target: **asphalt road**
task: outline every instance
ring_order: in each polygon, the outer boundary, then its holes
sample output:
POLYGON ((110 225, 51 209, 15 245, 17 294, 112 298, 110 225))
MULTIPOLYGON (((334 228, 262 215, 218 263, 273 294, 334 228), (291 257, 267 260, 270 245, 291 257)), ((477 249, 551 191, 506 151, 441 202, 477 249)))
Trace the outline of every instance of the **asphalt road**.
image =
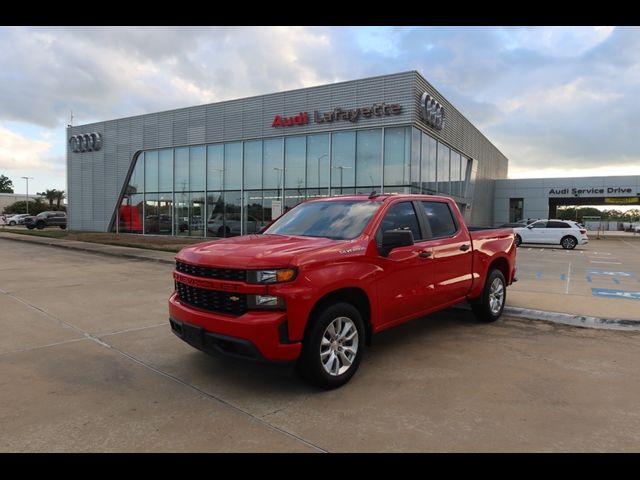
POLYGON ((0 239, 0 451, 164 452, 169 451, 383 451, 387 452, 412 451, 637 451, 640 444, 640 377, 637 372, 640 333, 583 329, 507 318, 490 325, 476 323, 467 311, 454 310, 406 324, 375 337, 355 377, 343 388, 328 392, 318 391, 300 382, 292 370, 210 357, 189 347, 171 333, 167 316, 167 299, 172 289, 171 266, 122 258, 114 258, 0 239))

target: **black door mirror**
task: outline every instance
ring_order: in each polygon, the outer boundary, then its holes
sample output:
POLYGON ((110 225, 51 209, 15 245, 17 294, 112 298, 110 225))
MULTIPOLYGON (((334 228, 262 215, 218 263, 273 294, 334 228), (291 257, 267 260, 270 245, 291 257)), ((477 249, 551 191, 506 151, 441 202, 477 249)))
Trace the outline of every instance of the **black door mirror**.
POLYGON ((381 251, 381 256, 387 256, 392 249, 400 247, 409 246, 414 245, 413 233, 409 230, 388 230, 383 232, 381 251))

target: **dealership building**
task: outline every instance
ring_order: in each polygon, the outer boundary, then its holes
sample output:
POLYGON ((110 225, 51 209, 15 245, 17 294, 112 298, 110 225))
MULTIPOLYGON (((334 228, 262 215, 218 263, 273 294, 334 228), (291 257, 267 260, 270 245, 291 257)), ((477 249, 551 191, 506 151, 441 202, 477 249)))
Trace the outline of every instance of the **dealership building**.
POLYGON ((380 192, 445 194, 454 198, 471 224, 492 224, 495 179, 507 179, 508 160, 494 145, 416 71, 400 73, 252 97, 69 127, 67 131, 68 199, 68 221, 71 229, 98 231, 114 231, 172 235, 223 236, 254 232, 273 218, 304 199, 343 194, 380 192))

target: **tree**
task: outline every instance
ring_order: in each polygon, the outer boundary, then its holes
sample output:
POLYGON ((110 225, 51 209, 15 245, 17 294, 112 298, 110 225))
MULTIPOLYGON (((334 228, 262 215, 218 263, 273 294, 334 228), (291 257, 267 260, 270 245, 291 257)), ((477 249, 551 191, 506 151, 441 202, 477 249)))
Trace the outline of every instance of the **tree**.
POLYGON ((61 190, 56 190, 55 201, 56 199, 56 209, 59 210, 61 209, 60 202, 66 198, 65 191, 61 190))
POLYGON ((56 200, 58 191, 55 189, 47 189, 45 192, 37 193, 37 195, 41 195, 45 197, 49 201, 49 205, 50 209, 53 209, 53 201, 56 200))
MULTIPOLYGON (((23 199, 23 201, 19 201, 9 205, 4 208, 4 214, 26 214, 26 203, 23 199)), ((48 210, 48 205, 39 198, 35 198, 37 200, 29 202, 29 214, 34 216, 44 211, 48 210)))
POLYGON ((7 177, 4 175, 0 175, 0 193, 14 193, 12 181, 7 177))

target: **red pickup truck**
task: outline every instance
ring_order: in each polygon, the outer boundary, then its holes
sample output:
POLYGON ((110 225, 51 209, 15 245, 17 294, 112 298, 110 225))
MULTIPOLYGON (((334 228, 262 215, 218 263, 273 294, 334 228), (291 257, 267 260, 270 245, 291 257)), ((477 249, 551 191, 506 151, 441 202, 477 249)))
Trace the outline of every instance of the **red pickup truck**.
POLYGON ((454 200, 447 197, 424 195, 379 195, 371 194, 334 197, 303 202, 282 215, 262 233, 197 244, 183 249, 176 255, 175 290, 169 301, 170 323, 173 332, 183 340, 202 351, 276 362, 297 361, 298 370, 303 377, 322 388, 335 388, 347 382, 358 369, 365 344, 370 345, 372 335, 385 329, 468 300, 479 321, 496 321, 504 310, 506 287, 515 281, 515 247, 513 229, 468 229, 454 200))

